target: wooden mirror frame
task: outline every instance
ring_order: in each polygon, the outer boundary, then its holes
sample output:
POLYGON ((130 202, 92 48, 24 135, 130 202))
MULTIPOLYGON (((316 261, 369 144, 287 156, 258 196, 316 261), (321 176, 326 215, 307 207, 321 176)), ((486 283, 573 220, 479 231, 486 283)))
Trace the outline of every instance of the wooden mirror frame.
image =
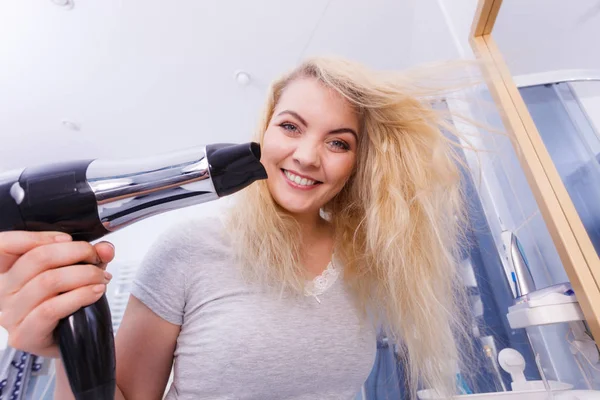
POLYGON ((597 345, 600 338, 600 259, 593 245, 525 104, 499 49, 493 38, 493 29, 502 4, 502 0, 479 0, 470 34, 470 44, 477 58, 482 61, 484 78, 494 101, 500 112, 503 124, 510 135, 516 153, 560 257, 566 272, 597 345))

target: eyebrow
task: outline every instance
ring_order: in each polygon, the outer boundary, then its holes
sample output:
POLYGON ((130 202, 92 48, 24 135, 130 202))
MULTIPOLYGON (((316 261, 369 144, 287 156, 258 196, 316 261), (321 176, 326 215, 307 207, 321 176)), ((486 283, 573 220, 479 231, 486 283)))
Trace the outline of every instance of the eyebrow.
MULTIPOLYGON (((306 127, 308 127, 308 125, 304 119, 296 112, 291 110, 285 110, 281 112, 277 115, 279 116, 283 114, 287 114, 291 115, 297 119, 306 127)), ((356 132, 352 129, 350 128, 341 128, 330 131, 329 134, 350 133, 354 136, 356 140, 358 140, 358 136, 356 132)))

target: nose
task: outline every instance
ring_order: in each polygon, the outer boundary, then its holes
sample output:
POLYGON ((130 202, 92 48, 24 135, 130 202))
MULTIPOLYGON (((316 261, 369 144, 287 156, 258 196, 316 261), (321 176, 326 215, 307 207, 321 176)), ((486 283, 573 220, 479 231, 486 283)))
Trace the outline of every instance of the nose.
POLYGON ((305 168, 311 167, 315 168, 319 168, 321 164, 321 159, 320 148, 319 144, 312 140, 307 138, 298 140, 293 156, 294 161, 301 166, 305 168))

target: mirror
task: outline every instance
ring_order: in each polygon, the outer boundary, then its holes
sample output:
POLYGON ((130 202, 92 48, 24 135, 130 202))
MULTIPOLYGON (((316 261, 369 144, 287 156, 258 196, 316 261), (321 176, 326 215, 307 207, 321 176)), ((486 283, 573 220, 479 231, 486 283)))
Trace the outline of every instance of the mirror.
POLYGON ((575 2, 534 0, 530 1, 504 0, 494 27, 494 38, 527 107, 595 247, 600 254, 600 138, 600 53, 597 49, 597 41, 600 36, 600 0, 579 0, 575 2))
MULTIPOLYGON (((506 170, 506 184, 514 190, 509 193, 510 201, 522 210, 514 227, 525 247, 538 288, 559 284, 568 280, 563 264, 568 258, 563 255, 577 249, 576 242, 571 242, 565 250, 564 241, 559 249, 563 257, 562 261, 554 245, 563 241, 555 233, 551 239, 546 226, 550 214, 561 215, 568 213, 555 204, 542 218, 539 207, 541 196, 538 192, 536 200, 527 189, 534 177, 526 181, 521 169, 524 163, 539 166, 546 150, 552 163, 543 162, 543 168, 555 168, 568 195, 563 198, 571 201, 583 227, 581 236, 589 236, 591 255, 600 254, 600 55, 596 41, 600 36, 600 2, 596 0, 581 0, 570 2, 559 0, 503 0, 501 5, 490 35, 486 38, 488 46, 507 67, 511 80, 505 79, 505 99, 511 100, 510 111, 516 122, 507 129, 514 135, 517 151, 500 153, 498 164, 506 170), (534 130, 527 125, 529 115, 534 125, 534 130), (537 133, 543 144, 531 144, 538 138, 537 133), (521 113, 521 98, 525 107, 521 113)), ((576 336, 586 341, 585 325, 581 323, 569 323, 527 328, 528 339, 534 352, 540 354, 542 368, 548 378, 569 382, 580 388, 598 388, 599 369, 595 359, 598 351, 592 342, 588 350, 579 352, 572 344, 576 336)), ((581 291, 578 295, 578 299, 594 295, 581 291)), ((588 254, 586 259, 591 265, 597 261, 588 254)), ((584 262, 578 262, 577 268, 587 268, 584 262)), ((552 179, 538 176, 534 180, 552 179)), ((571 270, 571 277, 575 283, 575 275, 571 270)))

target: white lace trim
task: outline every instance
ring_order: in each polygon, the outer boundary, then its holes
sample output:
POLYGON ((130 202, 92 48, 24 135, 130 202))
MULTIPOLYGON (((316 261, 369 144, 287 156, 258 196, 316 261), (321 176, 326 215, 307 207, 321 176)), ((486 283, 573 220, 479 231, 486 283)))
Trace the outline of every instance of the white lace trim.
POLYGON ((325 270, 318 276, 311 281, 307 282, 304 291, 305 296, 313 296, 320 303, 318 296, 323 294, 336 282, 340 274, 340 269, 335 265, 333 257, 325 270))

